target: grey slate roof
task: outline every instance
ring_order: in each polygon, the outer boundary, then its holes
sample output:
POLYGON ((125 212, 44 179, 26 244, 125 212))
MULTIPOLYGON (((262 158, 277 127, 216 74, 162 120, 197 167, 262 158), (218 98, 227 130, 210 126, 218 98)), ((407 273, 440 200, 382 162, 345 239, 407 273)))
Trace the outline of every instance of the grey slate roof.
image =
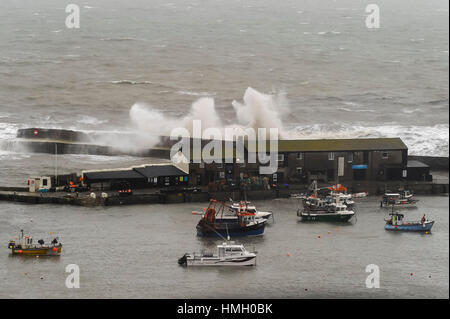
POLYGON ((134 168, 134 170, 144 177, 149 178, 157 177, 162 176, 183 176, 187 175, 186 173, 176 167, 172 165, 149 165, 151 166, 140 167, 134 168))

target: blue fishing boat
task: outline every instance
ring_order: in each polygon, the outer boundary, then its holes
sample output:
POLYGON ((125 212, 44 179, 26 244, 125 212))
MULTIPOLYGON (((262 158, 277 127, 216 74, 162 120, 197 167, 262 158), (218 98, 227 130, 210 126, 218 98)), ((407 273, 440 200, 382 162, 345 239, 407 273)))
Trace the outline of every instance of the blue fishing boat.
POLYGON ((420 221, 407 221, 403 220, 404 215, 397 212, 393 212, 389 214, 390 218, 386 219, 385 229, 395 231, 405 231, 426 232, 430 232, 433 225, 434 225, 434 221, 430 221, 426 219, 424 215, 420 221))
POLYGON ((226 205, 215 200, 211 200, 209 205, 196 227, 198 236, 203 237, 214 237, 221 236, 225 237, 252 236, 262 235, 264 233, 265 225, 267 220, 260 218, 256 218, 256 213, 243 210, 237 211, 233 210, 232 212, 236 215, 236 218, 223 219, 224 210, 226 205))

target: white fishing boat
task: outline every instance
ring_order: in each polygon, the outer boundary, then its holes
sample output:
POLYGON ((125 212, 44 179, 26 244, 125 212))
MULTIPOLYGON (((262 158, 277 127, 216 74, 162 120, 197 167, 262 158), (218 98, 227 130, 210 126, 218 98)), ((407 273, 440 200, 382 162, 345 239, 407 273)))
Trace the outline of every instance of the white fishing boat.
POLYGON ((256 253, 247 251, 243 244, 235 244, 232 242, 225 242, 217 246, 217 251, 212 253, 203 251, 199 253, 185 253, 178 261, 179 265, 192 266, 252 266, 256 265, 256 253))
POLYGON ((395 205, 396 208, 415 208, 418 201, 411 192, 407 190, 404 190, 397 193, 389 192, 388 192, 384 194, 380 203, 380 207, 391 207, 395 205))
POLYGON ((327 210, 312 210, 307 208, 303 210, 298 210, 297 215, 301 217, 302 221, 317 221, 340 222, 346 222, 350 220, 355 214, 355 212, 351 210, 348 210, 346 205, 333 203, 327 206, 327 210))

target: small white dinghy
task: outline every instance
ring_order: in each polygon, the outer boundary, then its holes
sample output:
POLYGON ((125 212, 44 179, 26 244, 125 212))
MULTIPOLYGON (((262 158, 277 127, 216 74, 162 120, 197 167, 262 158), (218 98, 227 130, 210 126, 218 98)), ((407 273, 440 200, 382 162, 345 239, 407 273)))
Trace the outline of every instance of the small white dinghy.
POLYGON ((232 242, 224 242, 223 244, 217 245, 217 251, 213 253, 208 253, 203 251, 199 253, 185 253, 178 261, 179 265, 192 266, 252 266, 256 265, 256 253, 247 251, 243 244, 235 244, 232 242))

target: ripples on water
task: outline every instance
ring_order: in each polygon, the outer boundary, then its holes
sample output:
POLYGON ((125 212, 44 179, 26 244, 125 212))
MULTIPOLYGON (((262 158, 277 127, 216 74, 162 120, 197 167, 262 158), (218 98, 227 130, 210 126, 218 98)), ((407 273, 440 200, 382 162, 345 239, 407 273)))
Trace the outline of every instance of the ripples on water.
POLYGON ((178 266, 177 261, 184 253, 214 248, 218 241, 196 237, 195 226, 199 218, 190 213, 207 205, 194 203, 175 205, 143 205, 123 207, 91 208, 43 205, 39 206, 15 204, 0 202, 0 242, 5 243, 22 228, 36 237, 45 237, 51 231, 59 236, 64 245, 62 256, 55 258, 36 258, 8 257, 6 247, 0 259, 1 297, 74 298, 98 297, 103 298, 269 298, 449 298, 449 250, 448 197, 420 196, 419 208, 410 210, 405 214, 410 219, 418 219, 424 213, 436 222, 432 235, 412 233, 391 233, 384 230, 385 210, 379 208, 379 197, 362 198, 357 205, 357 223, 345 225, 334 223, 301 223, 296 216, 297 201, 289 199, 256 202, 258 208, 275 211, 275 223, 267 227, 264 236, 238 239, 250 249, 258 250, 257 266, 246 268, 186 268, 178 266), (63 269, 70 263, 79 264, 81 275, 80 289, 67 289, 64 285, 66 274, 63 269), (381 272, 381 289, 365 289, 366 269, 367 264, 378 264, 381 272))

